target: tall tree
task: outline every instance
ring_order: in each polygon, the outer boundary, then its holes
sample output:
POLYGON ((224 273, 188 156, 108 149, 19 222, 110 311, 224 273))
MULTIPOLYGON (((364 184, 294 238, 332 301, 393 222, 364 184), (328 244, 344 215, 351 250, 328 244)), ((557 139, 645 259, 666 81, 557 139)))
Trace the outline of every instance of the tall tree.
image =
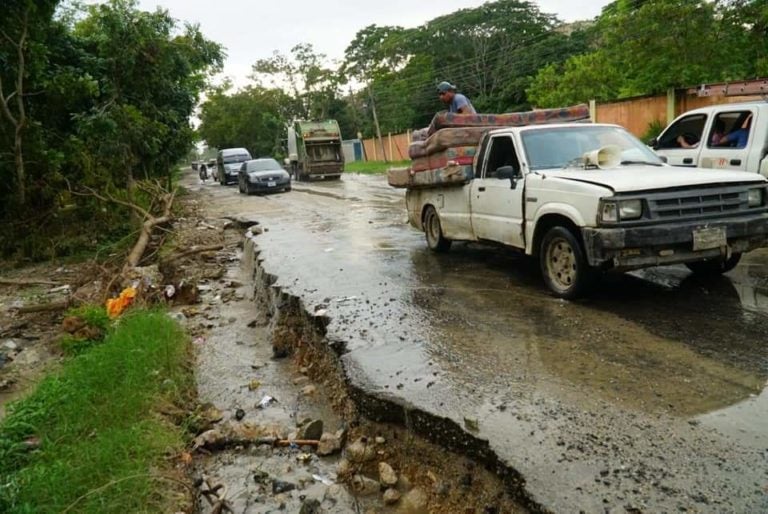
POLYGON ((30 123, 27 111, 28 76, 37 65, 34 59, 44 60, 44 53, 39 47, 34 49, 36 41, 30 39, 30 34, 45 30, 46 25, 50 23, 57 1, 11 0, 4 5, 3 19, 0 23, 0 33, 5 43, 0 46, 0 60, 6 73, 0 72, 0 113, 3 119, 10 127, 13 137, 13 150, 17 201, 22 206, 26 204, 27 191, 26 186, 27 177, 24 153, 24 134, 30 123), (7 76, 8 86, 3 80, 3 75, 7 76))

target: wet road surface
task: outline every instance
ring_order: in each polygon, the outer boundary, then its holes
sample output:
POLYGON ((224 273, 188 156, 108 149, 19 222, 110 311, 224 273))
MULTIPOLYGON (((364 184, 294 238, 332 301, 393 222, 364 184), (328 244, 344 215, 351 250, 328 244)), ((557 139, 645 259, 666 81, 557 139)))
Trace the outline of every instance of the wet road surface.
POLYGON ((346 343, 345 366, 353 382, 371 393, 451 419, 488 443, 499 458, 526 477, 528 494, 538 503, 557 512, 638 511, 767 512, 768 500, 768 250, 751 253, 734 272, 713 280, 696 280, 681 266, 607 277, 590 299, 570 303, 549 297, 534 263, 507 250, 472 244, 456 244, 448 255, 433 255, 426 248, 422 234, 407 226, 402 192, 388 187, 384 178, 349 175, 339 182, 296 184, 292 193, 260 197, 239 195, 236 188, 188 183, 205 198, 209 214, 254 216, 268 231, 258 237, 265 269, 278 277, 278 284, 303 299, 307 310, 325 310, 331 318, 327 337, 346 343))

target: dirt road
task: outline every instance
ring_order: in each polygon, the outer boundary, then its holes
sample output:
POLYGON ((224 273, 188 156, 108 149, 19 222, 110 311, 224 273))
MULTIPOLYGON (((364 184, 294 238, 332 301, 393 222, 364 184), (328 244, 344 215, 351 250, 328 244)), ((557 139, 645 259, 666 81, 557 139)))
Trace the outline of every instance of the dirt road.
POLYGON ((550 298, 533 264, 504 250, 460 243, 447 255, 435 256, 426 249, 422 235, 406 225, 402 192, 387 187, 384 177, 344 176, 342 181, 294 185, 293 192, 262 197, 238 195, 237 188, 198 184, 190 173, 186 186, 202 197, 209 216, 246 214, 259 220, 267 231, 257 238, 264 269, 279 279, 277 285, 301 299, 307 310, 329 315, 328 340, 345 346, 343 361, 351 385, 380 402, 367 413, 378 420, 406 423, 434 438, 459 430, 465 453, 486 458, 491 455, 526 479, 522 494, 537 506, 559 512, 639 511, 748 512, 768 511, 768 344, 768 251, 754 252, 730 275, 709 281, 695 281, 682 266, 608 277, 589 300, 570 303, 550 298))

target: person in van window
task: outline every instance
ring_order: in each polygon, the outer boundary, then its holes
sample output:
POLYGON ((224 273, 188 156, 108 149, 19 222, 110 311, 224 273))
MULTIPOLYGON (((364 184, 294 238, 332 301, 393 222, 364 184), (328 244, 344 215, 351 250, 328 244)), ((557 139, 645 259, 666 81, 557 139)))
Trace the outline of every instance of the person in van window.
POLYGON ((747 144, 749 135, 750 126, 752 118, 752 114, 750 112, 744 120, 740 128, 724 136, 719 142, 718 146, 732 146, 736 148, 745 148, 747 144))
MULTIPOLYGON (((718 146, 725 134, 725 124, 721 119, 717 119, 714 124, 713 130, 710 137, 710 146, 718 146)), ((689 143, 689 142, 684 135, 679 135, 676 140, 680 148, 697 148, 699 144, 699 140, 693 143, 689 143)))

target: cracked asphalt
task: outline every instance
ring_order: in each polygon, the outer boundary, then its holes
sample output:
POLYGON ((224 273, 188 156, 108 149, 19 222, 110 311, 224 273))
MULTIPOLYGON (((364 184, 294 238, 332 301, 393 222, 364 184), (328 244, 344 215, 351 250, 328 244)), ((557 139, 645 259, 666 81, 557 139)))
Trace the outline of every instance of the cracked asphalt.
POLYGON ((344 366, 352 383, 370 394, 451 420, 488 444, 501 461, 524 476, 526 492, 535 503, 556 512, 767 512, 768 503, 768 249, 747 255, 731 274, 711 280, 696 279, 680 266, 607 277, 589 299, 569 303, 549 297, 534 263, 507 250, 474 244, 456 244, 448 255, 430 254, 420 233, 407 226, 403 192, 388 187, 384 176, 345 175, 340 182, 296 183, 291 193, 263 196, 241 196, 234 187, 198 183, 190 173, 186 185, 203 197, 209 216, 240 215, 258 220, 266 231, 257 238, 265 270, 278 277, 278 286, 301 298, 308 310, 329 315, 328 338, 345 344, 344 366))

